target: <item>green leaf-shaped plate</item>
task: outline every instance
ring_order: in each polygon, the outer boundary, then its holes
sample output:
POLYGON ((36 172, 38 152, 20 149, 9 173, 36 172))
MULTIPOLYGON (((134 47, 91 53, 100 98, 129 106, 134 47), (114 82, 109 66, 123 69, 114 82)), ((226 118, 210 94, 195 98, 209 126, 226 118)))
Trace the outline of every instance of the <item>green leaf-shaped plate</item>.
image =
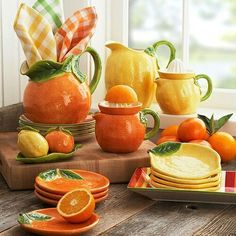
POLYGON ((71 158, 78 149, 82 146, 81 144, 77 144, 72 152, 68 153, 51 153, 47 155, 39 157, 33 158, 24 157, 21 153, 18 153, 17 157, 16 158, 17 161, 20 161, 27 164, 34 164, 43 163, 56 162, 64 160, 71 158))
POLYGON ((220 158, 219 154, 212 149, 208 147, 199 144, 185 143, 167 142, 159 145, 149 151, 151 162, 151 168, 155 171, 164 175, 183 179, 191 179, 193 180, 197 179, 201 179, 218 174, 221 170, 220 158))

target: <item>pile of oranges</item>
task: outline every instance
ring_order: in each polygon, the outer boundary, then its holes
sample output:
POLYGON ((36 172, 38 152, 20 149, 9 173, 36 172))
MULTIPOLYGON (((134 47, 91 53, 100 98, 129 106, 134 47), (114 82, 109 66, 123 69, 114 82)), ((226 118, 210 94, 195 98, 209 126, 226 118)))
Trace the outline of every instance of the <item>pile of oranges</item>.
POLYGON ((226 132, 222 132, 218 131, 210 135, 208 131, 204 122, 199 118, 190 118, 185 120, 179 125, 173 125, 168 127, 162 131, 158 140, 157 139, 157 144, 169 141, 180 142, 185 142, 196 143, 210 147, 217 151, 221 158, 222 162, 232 161, 236 157, 236 141, 233 136, 226 132))

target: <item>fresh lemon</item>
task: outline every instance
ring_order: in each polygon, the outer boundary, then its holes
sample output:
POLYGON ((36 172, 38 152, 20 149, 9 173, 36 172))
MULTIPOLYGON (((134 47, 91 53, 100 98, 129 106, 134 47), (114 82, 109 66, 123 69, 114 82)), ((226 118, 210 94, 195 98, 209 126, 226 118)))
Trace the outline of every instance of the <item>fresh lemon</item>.
POLYGON ((20 151, 25 157, 38 157, 42 156, 47 155, 49 148, 48 144, 45 138, 39 133, 34 131, 26 130, 21 130, 18 135, 18 139, 17 144, 20 151))

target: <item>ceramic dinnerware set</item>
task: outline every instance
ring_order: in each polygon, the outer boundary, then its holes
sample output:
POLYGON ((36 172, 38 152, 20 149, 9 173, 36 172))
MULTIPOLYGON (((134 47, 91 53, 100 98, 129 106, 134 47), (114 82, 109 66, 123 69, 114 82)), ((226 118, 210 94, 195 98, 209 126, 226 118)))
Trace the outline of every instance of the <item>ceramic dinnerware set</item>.
POLYGON ((108 193, 109 181, 106 177, 100 174, 93 172, 82 170, 56 169, 52 169, 40 173, 35 180, 35 189, 34 193, 41 201, 53 206, 56 206, 61 197, 70 191, 74 190, 78 188, 84 188, 89 189, 94 197, 96 204, 104 200, 108 197, 108 193))

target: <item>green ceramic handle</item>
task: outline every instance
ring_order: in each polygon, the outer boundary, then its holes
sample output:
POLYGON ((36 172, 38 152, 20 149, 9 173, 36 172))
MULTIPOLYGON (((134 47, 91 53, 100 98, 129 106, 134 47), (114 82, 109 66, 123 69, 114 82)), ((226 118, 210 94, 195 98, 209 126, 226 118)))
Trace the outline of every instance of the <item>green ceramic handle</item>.
POLYGON ((102 69, 102 65, 100 57, 98 53, 91 47, 87 47, 85 51, 82 53, 88 52, 92 57, 94 61, 95 68, 93 77, 89 85, 90 91, 92 95, 95 90, 99 82, 101 75, 102 69))
MULTIPOLYGON (((160 40, 162 41, 158 41, 152 45, 156 52, 158 48, 158 47, 164 45, 165 45, 169 48, 170 52, 170 55, 168 63, 166 67, 168 67, 169 63, 174 59, 175 59, 176 50, 174 46, 171 42, 164 40, 160 40)), ((160 68, 158 63, 158 59, 156 59, 157 61, 157 66, 158 70, 160 68)))
POLYGON ((154 136, 158 132, 160 124, 160 119, 158 114, 152 110, 148 108, 143 109, 141 112, 140 112, 142 116, 151 115, 153 117, 154 121, 154 127, 150 131, 146 133, 144 139, 149 139, 154 136))
POLYGON ((201 97, 201 101, 206 101, 204 100, 208 99, 212 92, 213 86, 212 87, 212 82, 210 77, 204 74, 198 74, 200 75, 196 75, 195 78, 194 78, 197 83, 198 86, 200 87, 198 83, 198 80, 201 79, 205 79, 207 82, 207 89, 206 93, 202 96, 201 97))

